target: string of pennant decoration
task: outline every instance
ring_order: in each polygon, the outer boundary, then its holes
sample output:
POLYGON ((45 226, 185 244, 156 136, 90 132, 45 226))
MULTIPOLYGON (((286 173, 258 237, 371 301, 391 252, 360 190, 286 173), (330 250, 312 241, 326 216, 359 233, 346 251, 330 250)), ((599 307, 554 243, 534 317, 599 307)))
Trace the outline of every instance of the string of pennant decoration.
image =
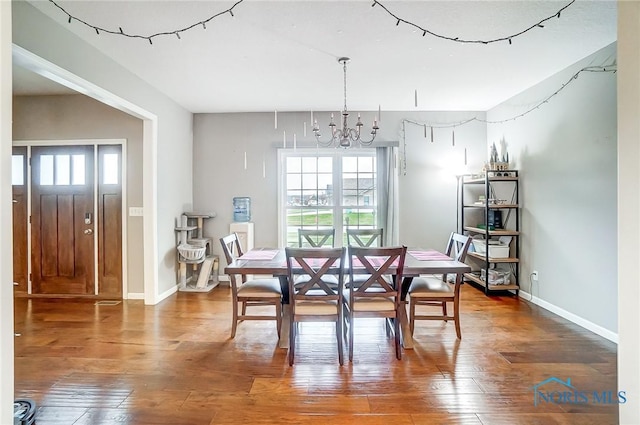
POLYGON ((396 26, 399 26, 401 22, 415 28, 421 32, 423 37, 428 34, 434 37, 458 43, 481 44, 488 44, 507 41, 511 45, 513 39, 522 35, 532 30, 539 28, 544 28, 544 23, 554 18, 560 18, 562 12, 573 4, 577 0, 572 0, 566 5, 553 14, 516 33, 509 35, 492 39, 463 39, 459 37, 455 37, 443 35, 423 27, 408 20, 400 17, 391 11, 383 4, 379 0, 374 0, 371 7, 378 6, 391 16, 396 19, 396 26))
POLYGON ((234 15, 233 10, 245 0, 239 0, 229 8, 200 21, 194 23, 188 26, 169 31, 160 32, 148 35, 134 34, 129 33, 123 30, 122 27, 118 27, 118 31, 97 26, 89 23, 84 20, 73 15, 60 5, 53 0, 49 0, 49 2, 66 14, 70 25, 74 20, 84 25, 95 30, 96 34, 106 33, 116 35, 132 38, 147 39, 151 45, 153 42, 153 38, 164 36, 175 36, 179 39, 182 39, 180 34, 200 26, 206 30, 206 24, 221 16, 228 14, 233 17, 234 15))

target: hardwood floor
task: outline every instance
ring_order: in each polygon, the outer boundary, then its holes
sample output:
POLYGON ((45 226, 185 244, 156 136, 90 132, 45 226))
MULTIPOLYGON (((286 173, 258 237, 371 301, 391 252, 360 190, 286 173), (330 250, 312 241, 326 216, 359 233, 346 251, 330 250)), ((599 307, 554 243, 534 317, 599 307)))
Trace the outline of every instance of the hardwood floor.
POLYGON ((617 391, 616 345, 554 315, 514 297, 486 297, 477 289, 464 284, 462 291, 462 340, 456 339, 453 323, 418 321, 415 328, 415 350, 405 350, 401 361, 396 360, 392 339, 387 339, 381 320, 357 320, 354 363, 338 366, 334 328, 331 324, 301 323, 294 367, 288 367, 286 350, 278 349, 275 322, 250 321, 239 324, 236 339, 230 339, 231 311, 229 288, 219 287, 208 293, 178 293, 156 306, 144 306, 142 301, 125 301, 117 305, 94 305, 94 301, 74 300, 16 299, 16 341, 15 376, 16 398, 33 398, 38 406, 37 425, 117 425, 299 424, 356 423, 366 425, 477 424, 614 424, 618 422, 618 404, 600 404, 592 401, 592 392, 617 391), (553 376, 576 388, 567 394, 585 393, 589 402, 557 403, 565 388, 554 381, 539 389, 555 395, 556 403, 542 400, 535 407, 533 386, 553 376))

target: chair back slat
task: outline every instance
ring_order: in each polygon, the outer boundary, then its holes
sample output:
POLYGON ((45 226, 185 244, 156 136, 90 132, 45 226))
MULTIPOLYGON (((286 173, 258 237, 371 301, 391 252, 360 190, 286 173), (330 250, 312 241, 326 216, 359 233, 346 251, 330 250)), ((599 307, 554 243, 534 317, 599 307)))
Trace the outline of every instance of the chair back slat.
POLYGON ((237 258, 243 255, 243 252, 239 240, 237 233, 233 233, 219 239, 222 246, 226 261, 230 264, 232 262, 237 258))
MULTIPOLYGON (((243 255, 243 253, 237 233, 235 232, 221 238, 220 237, 220 241, 227 264, 231 264, 237 258, 243 255)), ((235 274, 229 274, 229 277, 233 283, 232 287, 236 288, 235 287, 235 274)), ((245 274, 241 274, 241 282, 244 283, 248 280, 245 274)))
POLYGON ((401 288, 403 271, 407 247, 389 247, 379 248, 350 246, 348 250, 350 258, 349 269, 350 282, 355 282, 358 275, 364 274, 365 280, 356 285, 350 285, 350 297, 389 297, 394 296, 399 303, 399 296, 401 288), (393 274, 393 281, 385 277, 393 274), (358 272, 363 269, 359 267, 358 262, 364 267, 364 271, 358 272))
POLYGON ((447 247, 446 254, 451 257, 457 261, 464 262, 466 258, 467 253, 472 241, 470 237, 465 235, 460 234, 453 232, 450 236, 447 247))
POLYGON ((305 247, 334 247, 335 235, 335 228, 329 229, 298 229, 298 246, 302 248, 305 247))
MULTIPOLYGON (((457 261, 464 262, 466 258, 469 249, 471 245, 472 241, 471 237, 458 233, 452 232, 449 239, 446 250, 446 254, 450 257, 457 261)), ((442 274, 442 280, 447 281, 448 274, 442 274)))
POLYGON ((290 300, 299 299, 311 299, 318 300, 322 298, 326 300, 337 300, 343 286, 344 273, 343 268, 343 262, 345 255, 345 248, 296 248, 286 247, 285 252, 287 264, 290 300), (338 288, 333 287, 322 279, 327 273, 338 277, 338 288), (296 279, 296 278, 303 275, 305 279, 303 285, 296 285, 296 279))
POLYGON ((376 246, 381 247, 384 245, 383 234, 383 228, 377 228, 373 229, 346 229, 347 241, 347 246, 371 247, 375 247, 376 246))

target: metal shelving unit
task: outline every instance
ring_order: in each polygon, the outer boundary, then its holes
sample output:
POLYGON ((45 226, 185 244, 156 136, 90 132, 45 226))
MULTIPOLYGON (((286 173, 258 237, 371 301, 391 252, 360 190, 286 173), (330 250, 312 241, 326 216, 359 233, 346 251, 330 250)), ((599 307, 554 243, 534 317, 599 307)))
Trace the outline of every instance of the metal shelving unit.
POLYGON ((458 231, 474 237, 482 236, 487 243, 485 253, 469 252, 467 258, 480 266, 480 272, 465 273, 465 280, 480 286, 487 295, 494 291, 513 291, 517 294, 520 288, 519 282, 520 274, 520 230, 519 179, 517 170, 489 170, 483 176, 473 175, 462 175, 458 181, 458 231), (490 257, 491 250, 489 240, 495 241, 499 237, 510 237, 509 248, 509 254, 506 258, 498 257, 490 257), (490 270, 511 271, 509 284, 490 284, 490 270), (506 193, 510 193, 510 199, 502 199, 498 197, 506 193), (479 199, 480 194, 484 195, 484 201, 480 200, 472 201, 473 196, 479 199), (492 217, 500 216, 501 220, 491 220, 492 217), (500 227, 492 226, 497 221, 500 227))

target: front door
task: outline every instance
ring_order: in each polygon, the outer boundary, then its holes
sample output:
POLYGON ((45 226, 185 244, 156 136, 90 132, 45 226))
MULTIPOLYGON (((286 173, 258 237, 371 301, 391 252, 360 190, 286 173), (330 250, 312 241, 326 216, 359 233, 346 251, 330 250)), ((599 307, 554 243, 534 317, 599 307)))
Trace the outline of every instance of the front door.
POLYGON ((13 218, 13 280, 15 285, 14 291, 21 293, 27 293, 28 289, 28 212, 27 175, 27 151, 26 147, 13 147, 12 162, 13 218))
POLYGON ((31 153, 31 175, 32 203, 31 214, 32 244, 32 294, 95 295, 94 248, 95 217, 94 208, 94 146, 50 146, 48 147, 33 147, 31 153))

